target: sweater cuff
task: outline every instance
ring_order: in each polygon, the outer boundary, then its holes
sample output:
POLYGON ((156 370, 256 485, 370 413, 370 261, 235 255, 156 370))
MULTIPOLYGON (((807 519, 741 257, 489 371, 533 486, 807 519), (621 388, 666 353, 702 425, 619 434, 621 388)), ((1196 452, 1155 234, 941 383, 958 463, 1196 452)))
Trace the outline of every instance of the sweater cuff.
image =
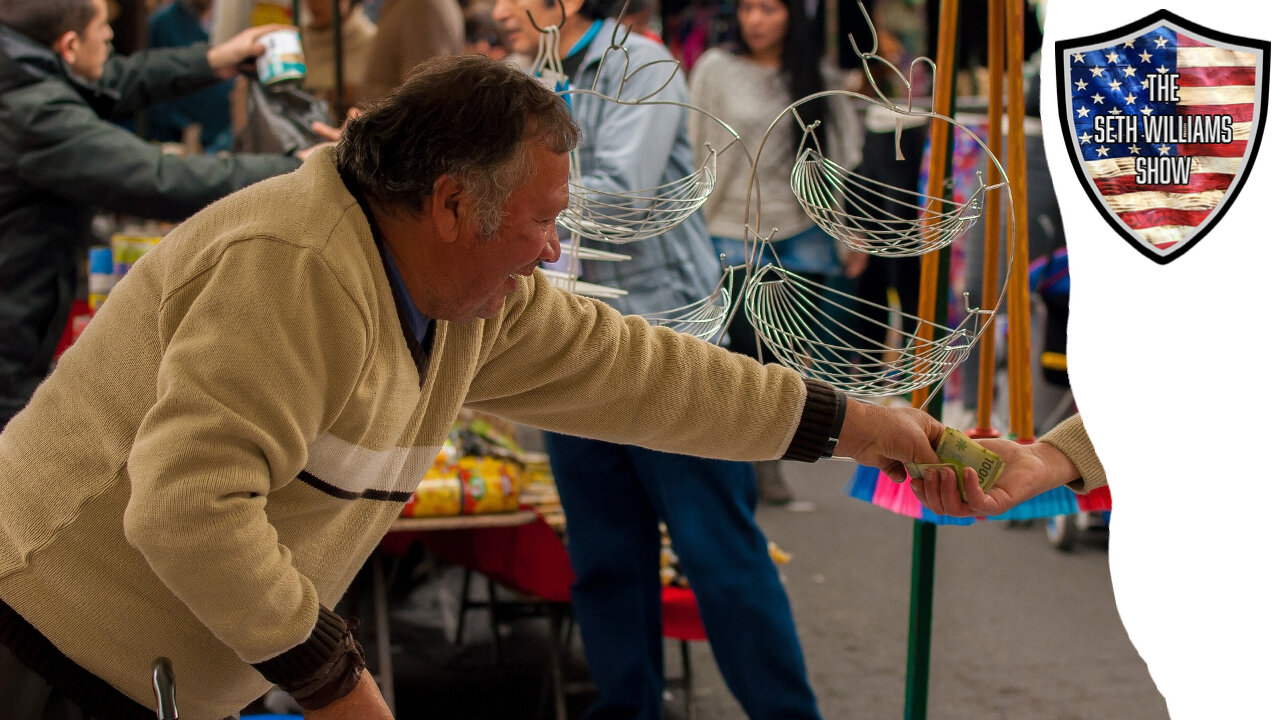
POLYGON ((316 709, 344 696, 353 690, 365 667, 362 649, 353 639, 350 627, 334 612, 321 605, 316 625, 308 639, 298 646, 254 666, 267 680, 279 686, 295 698, 306 709, 316 709))
POLYGON ((830 455, 829 442, 838 436, 845 410, 846 401, 842 393, 838 393, 830 384, 810 378, 802 378, 806 388, 806 398, 799 424, 782 459, 812 462, 830 455))
POLYGON ((1042 437, 1041 441, 1056 448, 1068 457, 1076 467, 1080 474, 1080 478, 1068 483, 1067 487, 1078 493, 1086 493, 1107 484, 1106 473, 1087 434, 1080 416, 1076 414, 1059 424, 1042 437))

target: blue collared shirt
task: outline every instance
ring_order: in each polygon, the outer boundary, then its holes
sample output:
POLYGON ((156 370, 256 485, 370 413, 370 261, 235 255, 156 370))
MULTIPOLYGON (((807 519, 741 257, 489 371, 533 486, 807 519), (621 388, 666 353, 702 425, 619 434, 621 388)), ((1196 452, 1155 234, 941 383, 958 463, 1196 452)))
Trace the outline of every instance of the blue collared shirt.
POLYGON ((391 255, 384 243, 379 246, 389 272, 389 279, 393 294, 397 302, 407 310, 405 314, 409 321, 412 332, 420 344, 424 342, 434 320, 421 312, 414 302, 391 255))

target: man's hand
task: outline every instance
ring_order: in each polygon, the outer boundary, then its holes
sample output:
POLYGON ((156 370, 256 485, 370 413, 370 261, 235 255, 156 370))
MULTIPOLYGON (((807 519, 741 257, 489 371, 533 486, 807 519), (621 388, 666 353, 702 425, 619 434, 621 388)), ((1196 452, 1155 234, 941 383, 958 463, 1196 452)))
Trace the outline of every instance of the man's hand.
POLYGON ((849 399, 844 422, 834 454, 843 457, 851 457, 863 465, 877 467, 895 480, 900 481, 907 477, 903 462, 938 463, 938 458, 933 448, 941 438, 944 426, 925 412, 909 408, 886 408, 849 399))
POLYGON ((274 31, 296 29, 289 25, 273 24, 249 28, 237 34, 220 44, 209 48, 207 55, 208 63, 218 76, 226 79, 234 77, 244 63, 252 61, 265 52, 265 46, 257 41, 260 36, 274 31))
POLYGON ((340 139, 342 129, 317 121, 311 124, 311 130, 321 137, 324 141, 309 147, 295 151, 293 155, 303 162, 313 152, 320 148, 334 145, 340 139))
POLYGON ((844 276, 848 278, 856 278, 862 275, 868 265, 869 255, 865 253, 856 251, 850 248, 843 242, 837 242, 837 256, 842 267, 844 276))
POLYGON ((352 692, 322 708, 303 712, 303 717, 307 720, 392 720, 393 716, 372 677, 366 669, 352 692))
POLYGON ((998 515, 1039 494, 1077 479, 1079 472, 1069 458, 1055 447, 1041 442, 1025 445, 1003 439, 978 439, 978 443, 999 454, 1006 464, 996 484, 985 495, 981 489, 976 471, 972 468, 964 468, 964 480, 965 496, 975 499, 968 503, 962 500, 953 471, 949 469, 925 469, 923 480, 911 479, 911 489, 924 506, 937 514, 961 517, 998 515))

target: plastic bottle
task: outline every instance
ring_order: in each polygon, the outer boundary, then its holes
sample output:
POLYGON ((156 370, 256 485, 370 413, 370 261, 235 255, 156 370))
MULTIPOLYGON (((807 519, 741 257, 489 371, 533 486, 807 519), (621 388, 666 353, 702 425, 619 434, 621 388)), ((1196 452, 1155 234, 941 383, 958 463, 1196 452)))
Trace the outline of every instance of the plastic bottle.
POLYGON ((91 312, 96 312, 105 300, 116 280, 114 273, 113 253, 110 247, 95 246, 89 249, 88 303, 91 312))

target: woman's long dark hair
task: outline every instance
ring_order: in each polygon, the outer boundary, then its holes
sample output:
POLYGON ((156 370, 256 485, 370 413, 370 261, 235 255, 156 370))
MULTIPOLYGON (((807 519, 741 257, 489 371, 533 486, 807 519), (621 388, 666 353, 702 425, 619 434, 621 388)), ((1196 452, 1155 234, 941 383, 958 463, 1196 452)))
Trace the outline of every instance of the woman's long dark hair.
MULTIPOLYGON (((788 27, 784 37, 780 69, 786 83, 791 103, 807 96, 827 89, 820 66, 824 44, 822 32, 823 0, 813 3, 814 15, 809 17, 806 8, 809 0, 780 0, 788 9, 788 27)), ((797 109, 806 126, 818 120, 820 123, 813 133, 814 138, 826 149, 825 143, 829 112, 826 98, 808 102, 797 109)), ((742 38, 741 28, 739 26, 734 51, 739 54, 746 54, 749 50, 742 38)), ((792 129, 794 140, 798 144, 802 137, 802 131, 794 121, 787 121, 792 129)), ((735 2, 735 27, 736 23, 736 6, 735 2)))

